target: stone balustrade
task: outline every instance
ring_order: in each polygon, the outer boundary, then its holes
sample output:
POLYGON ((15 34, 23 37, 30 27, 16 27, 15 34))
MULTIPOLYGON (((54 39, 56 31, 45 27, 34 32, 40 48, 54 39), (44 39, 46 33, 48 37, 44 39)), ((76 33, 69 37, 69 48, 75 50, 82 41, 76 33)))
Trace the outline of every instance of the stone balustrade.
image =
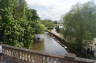
POLYGON ((94 60, 87 59, 75 57, 76 56, 69 56, 67 55, 63 56, 59 56, 51 55, 47 53, 40 52, 27 49, 14 47, 13 46, 5 45, 3 44, 2 46, 3 50, 3 54, 8 56, 16 58, 20 60, 25 61, 28 63, 95 63, 96 61, 94 60))

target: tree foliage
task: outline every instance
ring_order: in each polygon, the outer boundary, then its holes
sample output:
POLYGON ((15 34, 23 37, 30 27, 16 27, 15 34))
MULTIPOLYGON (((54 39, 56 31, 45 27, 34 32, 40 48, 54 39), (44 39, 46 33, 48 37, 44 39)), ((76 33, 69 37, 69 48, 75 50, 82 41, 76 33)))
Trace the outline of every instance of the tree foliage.
POLYGON ((50 20, 41 20, 41 23, 44 24, 47 29, 52 29, 56 26, 55 25, 54 21, 50 20))
POLYGON ((25 0, 1 0, 0 3, 0 18, 1 16, 0 21, 0 42, 7 43, 7 44, 19 47, 23 47, 30 48, 34 40, 34 36, 36 33, 36 31, 38 31, 42 32, 43 31, 42 28, 39 28, 43 26, 37 22, 36 24, 36 20, 40 19, 39 18, 38 14, 37 14, 36 10, 32 9, 30 9, 28 8, 25 0), (33 27, 35 26, 33 25, 37 25, 38 23, 38 28, 35 27, 37 26, 33 27))
POLYGON ((38 15, 36 10, 34 9, 28 9, 26 13, 27 19, 32 21, 36 21, 40 19, 38 15))
POLYGON ((96 29, 95 31, 96 27, 96 5, 94 3, 90 2, 89 2, 85 4, 78 4, 74 6, 70 12, 65 15, 63 19, 64 23, 64 25, 63 34, 67 41, 70 41, 68 42, 75 45, 73 45, 74 49, 76 49, 77 52, 79 56, 85 55, 84 52, 82 53, 83 50, 88 44, 89 46, 88 42, 84 42, 87 40, 93 40, 96 36, 96 29))

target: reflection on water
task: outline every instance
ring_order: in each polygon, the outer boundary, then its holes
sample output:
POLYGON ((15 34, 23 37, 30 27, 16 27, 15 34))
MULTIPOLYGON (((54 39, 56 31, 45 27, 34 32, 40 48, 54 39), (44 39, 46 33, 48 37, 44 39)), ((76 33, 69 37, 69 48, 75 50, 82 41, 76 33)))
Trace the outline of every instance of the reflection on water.
POLYGON ((49 53, 49 54, 62 55, 66 54, 67 52, 59 43, 46 33, 47 34, 41 34, 40 36, 41 40, 43 37, 44 41, 35 43, 32 45, 32 49, 35 50, 36 50, 49 53))
POLYGON ((44 41, 38 43, 37 42, 35 43, 33 43, 32 48, 34 50, 38 50, 39 51, 44 50, 44 41))

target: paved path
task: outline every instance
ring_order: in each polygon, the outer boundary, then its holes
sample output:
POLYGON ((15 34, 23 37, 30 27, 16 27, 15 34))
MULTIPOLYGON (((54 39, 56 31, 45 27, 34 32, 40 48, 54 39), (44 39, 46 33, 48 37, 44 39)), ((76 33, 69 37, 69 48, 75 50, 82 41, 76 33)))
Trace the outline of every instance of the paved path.
POLYGON ((63 35, 59 34, 61 33, 56 32, 56 30, 54 29, 52 30, 51 31, 51 32, 60 37, 64 38, 63 35))

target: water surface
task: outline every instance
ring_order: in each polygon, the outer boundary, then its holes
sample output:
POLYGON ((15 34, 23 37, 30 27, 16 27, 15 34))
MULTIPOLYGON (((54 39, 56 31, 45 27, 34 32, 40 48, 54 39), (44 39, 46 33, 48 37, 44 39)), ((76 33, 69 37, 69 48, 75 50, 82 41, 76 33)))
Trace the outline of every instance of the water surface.
POLYGON ((43 39, 44 39, 44 41, 35 43, 32 45, 32 49, 35 50, 49 53, 49 54, 62 55, 66 54, 67 52, 64 47, 61 46, 54 38, 50 36, 46 33, 44 34, 40 34, 40 38, 43 39))

